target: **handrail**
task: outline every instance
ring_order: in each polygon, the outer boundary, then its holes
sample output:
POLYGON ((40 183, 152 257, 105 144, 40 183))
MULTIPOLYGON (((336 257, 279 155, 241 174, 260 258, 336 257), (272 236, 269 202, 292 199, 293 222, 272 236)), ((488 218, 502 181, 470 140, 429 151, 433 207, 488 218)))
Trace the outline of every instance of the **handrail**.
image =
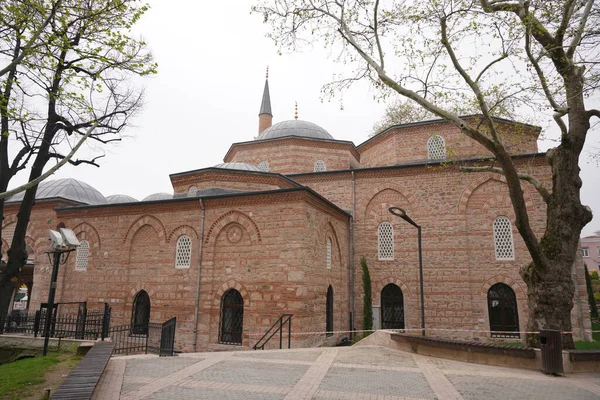
POLYGON ((287 322, 288 326, 288 349, 291 348, 291 319, 294 314, 282 314, 278 319, 265 333, 253 347, 254 350, 260 349, 264 351, 264 347, 275 334, 279 332, 280 349, 284 348, 283 347, 283 327, 287 322))

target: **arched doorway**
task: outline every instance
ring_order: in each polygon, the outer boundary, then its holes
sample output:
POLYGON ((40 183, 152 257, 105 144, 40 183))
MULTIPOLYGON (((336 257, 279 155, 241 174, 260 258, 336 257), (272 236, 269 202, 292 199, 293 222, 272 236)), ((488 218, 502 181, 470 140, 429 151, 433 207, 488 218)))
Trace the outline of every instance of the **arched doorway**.
POLYGON ((333 290, 331 285, 327 289, 326 306, 326 336, 330 336, 333 335, 333 321, 334 317, 333 308, 333 290))
POLYGON ((497 283, 488 290, 488 306, 491 335, 493 337, 519 337, 519 326, 517 305, 515 293, 509 286, 503 283, 497 283))
POLYGON ((243 299, 240 293, 234 289, 230 289, 223 295, 221 305, 220 343, 240 345, 242 344, 243 321, 243 299))
POLYGON ((381 293, 381 303, 382 325, 382 329, 405 329, 404 318, 404 313, 403 294, 400 288, 396 284, 390 283, 384 287, 381 293))
POLYGON ((148 293, 144 290, 140 290, 134 297, 132 313, 132 329, 131 327, 132 334, 137 334, 146 335, 148 332, 148 326, 150 319, 150 312, 151 306, 150 299, 148 293))

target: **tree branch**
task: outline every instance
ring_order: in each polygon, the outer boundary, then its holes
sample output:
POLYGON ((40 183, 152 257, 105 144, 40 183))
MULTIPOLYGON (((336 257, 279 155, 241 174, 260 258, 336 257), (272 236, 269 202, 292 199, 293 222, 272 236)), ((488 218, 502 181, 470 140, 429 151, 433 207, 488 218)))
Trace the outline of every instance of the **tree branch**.
POLYGON ((0 194, 0 199, 8 197, 18 193, 29 189, 37 185, 41 182, 46 179, 57 171, 61 167, 65 164, 70 161, 74 154, 78 151, 81 146, 85 141, 92 133, 96 127, 95 125, 90 127, 85 134, 73 148, 63 159, 50 169, 46 172, 35 179, 29 182, 14 189, 1 193, 0 194))
MULTIPOLYGON (((543 185, 538 179, 533 176, 529 174, 523 173, 518 172, 517 175, 520 180, 526 181, 533 185, 546 203, 550 201, 551 196, 547 189, 543 185)), ((500 174, 505 175, 504 171, 501 168, 489 166, 483 167, 461 167, 459 168, 461 172, 473 173, 476 172, 491 172, 500 174)))

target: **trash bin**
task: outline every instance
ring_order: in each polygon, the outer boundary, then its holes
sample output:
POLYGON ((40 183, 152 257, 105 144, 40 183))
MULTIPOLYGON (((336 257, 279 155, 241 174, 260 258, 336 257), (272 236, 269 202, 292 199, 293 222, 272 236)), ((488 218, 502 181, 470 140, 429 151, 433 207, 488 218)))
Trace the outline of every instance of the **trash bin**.
POLYGON ((540 337, 542 365, 542 372, 546 374, 560 375, 564 375, 562 356, 562 352, 561 331, 557 330, 540 330, 540 337))

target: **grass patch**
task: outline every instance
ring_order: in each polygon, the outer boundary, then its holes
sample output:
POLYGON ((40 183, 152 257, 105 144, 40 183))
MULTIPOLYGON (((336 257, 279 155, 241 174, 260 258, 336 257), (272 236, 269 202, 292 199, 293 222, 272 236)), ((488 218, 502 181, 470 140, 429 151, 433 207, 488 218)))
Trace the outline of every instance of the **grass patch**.
POLYGON ((82 356, 77 356, 72 353, 54 353, 45 357, 39 356, 16 361, 6 364, 0 366, 0 398, 6 400, 20 399, 35 394, 36 391, 40 393, 44 389, 40 386, 45 383, 45 375, 53 370, 60 364, 64 363, 66 367, 69 371, 76 366, 82 356))
POLYGON ((600 341, 590 341, 592 342, 586 341, 575 341, 575 348, 578 350, 600 350, 600 341))
POLYGON ((499 343, 494 342, 493 344, 496 344, 504 346, 522 348, 526 346, 521 342, 497 342, 499 343))

